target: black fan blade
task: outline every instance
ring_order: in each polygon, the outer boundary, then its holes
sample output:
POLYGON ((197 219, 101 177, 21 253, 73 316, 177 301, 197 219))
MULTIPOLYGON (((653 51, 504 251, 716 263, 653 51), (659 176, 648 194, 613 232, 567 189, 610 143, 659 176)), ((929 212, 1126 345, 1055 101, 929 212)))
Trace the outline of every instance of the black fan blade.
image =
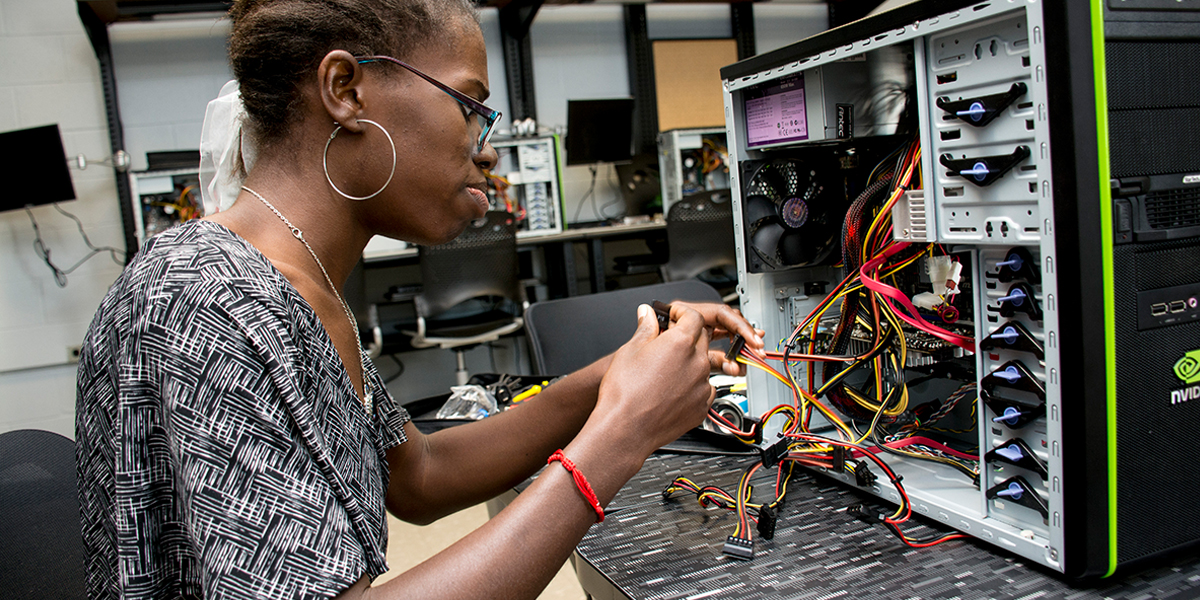
POLYGON ((803 231, 796 230, 789 232, 779 240, 778 254, 782 263, 789 266, 800 266, 809 264, 815 254, 814 240, 809 239, 803 231))
POLYGON ((820 202, 819 198, 824 195, 825 188, 817 177, 815 171, 810 171, 804 188, 800 197, 804 198, 809 204, 820 202))
POLYGON ((751 246, 764 260, 773 266, 778 266, 779 258, 778 245, 786 230, 774 217, 755 222, 751 230, 751 246))
POLYGON ((754 223, 765 218, 774 216, 778 213, 776 206, 768 196, 758 194, 751 195, 746 198, 744 209, 744 223, 754 223))
POLYGON ((795 197, 804 198, 817 183, 817 172, 801 162, 788 160, 780 166, 785 186, 780 191, 787 198, 795 197))
POLYGON ((746 184, 743 191, 743 197, 748 197, 756 195, 765 196, 770 200, 772 191, 760 175, 761 172, 768 168, 769 163, 764 163, 750 169, 747 169, 745 178, 746 184))
POLYGON ((783 160, 775 163, 777 169, 780 177, 780 186, 778 189, 785 200, 791 198, 799 196, 801 189, 801 180, 802 166, 795 161, 789 160, 783 160))
POLYGON ((785 266, 808 266, 818 264, 826 259, 833 247, 833 238, 829 235, 829 231, 812 228, 805 230, 790 231, 779 240, 779 258, 785 266))
POLYGON ((819 202, 818 198, 826 190, 816 170, 806 169, 801 174, 799 186, 801 186, 800 195, 804 197, 812 204, 819 202))
POLYGON ((835 207, 836 200, 830 192, 829 188, 818 179, 814 177, 810 181, 800 197, 804 199, 804 202, 808 209, 808 216, 807 223, 811 226, 823 225, 827 224, 830 211, 835 207))
POLYGON ((769 198, 776 204, 782 204, 787 198, 785 194, 786 183, 785 179, 779 170, 780 162, 773 162, 763 166, 756 174, 755 178, 762 189, 761 193, 769 198))

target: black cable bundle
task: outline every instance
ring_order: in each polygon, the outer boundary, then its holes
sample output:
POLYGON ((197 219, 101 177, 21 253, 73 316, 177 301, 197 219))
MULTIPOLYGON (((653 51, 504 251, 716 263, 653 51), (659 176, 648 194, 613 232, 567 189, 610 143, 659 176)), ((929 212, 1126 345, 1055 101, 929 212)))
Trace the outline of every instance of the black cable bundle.
POLYGON ((854 272, 861 267, 859 252, 863 245, 862 233, 865 227, 869 224, 870 216, 866 214, 868 208, 876 197, 890 189, 890 183, 894 176, 893 172, 889 171, 882 174, 879 179, 864 190, 851 205, 847 212, 843 227, 842 246, 843 265, 847 274, 854 272))
MULTIPOLYGON (((848 276, 861 268, 861 250, 864 242, 863 233, 869 225, 878 206, 887 199, 895 171, 889 171, 884 173, 858 196, 848 209, 844 223, 842 239, 842 251, 844 270, 848 276)), ((843 354, 847 351, 860 307, 860 294, 846 294, 842 304, 839 321, 833 335, 831 346, 826 352, 834 355, 843 354)), ((871 414, 864 411, 844 393, 844 384, 839 382, 826 390, 826 397, 845 414, 858 418, 871 418, 871 414)), ((846 364, 829 362, 824 365, 822 374, 825 381, 829 381, 839 372, 845 370, 846 364)))

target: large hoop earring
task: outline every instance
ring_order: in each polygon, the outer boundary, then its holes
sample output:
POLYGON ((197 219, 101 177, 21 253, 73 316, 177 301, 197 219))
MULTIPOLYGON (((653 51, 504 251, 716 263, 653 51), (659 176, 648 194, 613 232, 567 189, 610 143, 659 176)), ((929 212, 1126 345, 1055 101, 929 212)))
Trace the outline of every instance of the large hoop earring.
POLYGON ((390 144, 393 156, 393 162, 390 174, 384 185, 377 191, 367 196, 357 197, 347 194, 341 190, 333 183, 328 170, 327 159, 328 149, 331 143, 338 133, 343 127, 339 124, 336 126, 326 143, 323 154, 323 166, 327 181, 334 191, 345 198, 356 201, 362 201, 375 197, 384 191, 388 186, 394 176, 397 160, 397 156, 395 146, 391 136, 381 125, 374 121, 360 118, 358 121, 376 126, 383 132, 390 144))

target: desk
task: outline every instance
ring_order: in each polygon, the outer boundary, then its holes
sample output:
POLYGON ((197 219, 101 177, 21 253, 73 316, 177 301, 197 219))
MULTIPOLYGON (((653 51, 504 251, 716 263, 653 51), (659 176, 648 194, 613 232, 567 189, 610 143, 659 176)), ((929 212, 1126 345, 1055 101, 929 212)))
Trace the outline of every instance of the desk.
POLYGON ((605 291, 605 258, 603 245, 606 240, 629 239, 665 231, 666 225, 661 219, 648 222, 625 225, 616 225, 577 229, 569 229, 561 233, 518 239, 518 244, 536 244, 544 246, 547 269, 551 276, 548 282, 550 298, 572 297, 579 294, 577 287, 577 269, 572 245, 576 242, 588 242, 587 252, 592 294, 605 291), (558 275, 559 279, 555 280, 553 275, 558 275))
MULTIPOLYGON (((616 225, 566 230, 561 232, 541 235, 518 235, 517 244, 518 248, 540 246, 544 247, 549 281, 550 298, 570 297, 580 294, 576 284, 577 270, 572 243, 588 242, 588 260, 592 293, 605 291, 605 260, 603 244, 606 240, 634 238, 665 231, 666 225, 663 220, 653 220, 643 223, 616 225)), ((384 247, 378 251, 372 250, 364 253, 364 261, 369 264, 390 261, 415 259, 418 254, 417 248, 411 245, 402 249, 384 247)))
MULTIPOLYGON (((954 541, 932 548, 918 550, 907 548, 877 525, 860 522, 844 512, 848 504, 876 501, 830 481, 801 471, 792 479, 774 540, 755 539, 756 557, 748 563, 722 557, 721 547, 734 526, 732 512, 700 507, 693 496, 681 493, 664 502, 660 493, 674 476, 685 475, 702 485, 712 484, 734 489, 743 468, 757 458, 671 455, 654 455, 612 501, 606 521, 593 527, 577 548, 574 563, 585 591, 595 600, 654 599, 840 598, 871 599, 919 598, 924 599, 1036 598, 1087 599, 1116 598, 1200 598, 1200 557, 1194 554, 1156 562, 1154 568, 1115 580, 1100 580, 1083 584, 1059 580, 1049 572, 975 542, 954 541)), ((932 530, 916 523, 905 530, 913 535, 928 535, 932 530)), ((755 480, 763 489, 773 482, 773 471, 755 480)))

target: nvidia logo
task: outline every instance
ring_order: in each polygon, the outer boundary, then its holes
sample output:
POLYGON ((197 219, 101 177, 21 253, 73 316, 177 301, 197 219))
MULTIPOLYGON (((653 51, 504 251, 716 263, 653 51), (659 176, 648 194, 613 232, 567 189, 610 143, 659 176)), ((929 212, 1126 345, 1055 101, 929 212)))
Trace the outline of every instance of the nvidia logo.
POLYGON ((1189 352, 1174 364, 1174 371, 1177 377, 1186 384, 1191 384, 1200 382, 1200 349, 1189 352))

